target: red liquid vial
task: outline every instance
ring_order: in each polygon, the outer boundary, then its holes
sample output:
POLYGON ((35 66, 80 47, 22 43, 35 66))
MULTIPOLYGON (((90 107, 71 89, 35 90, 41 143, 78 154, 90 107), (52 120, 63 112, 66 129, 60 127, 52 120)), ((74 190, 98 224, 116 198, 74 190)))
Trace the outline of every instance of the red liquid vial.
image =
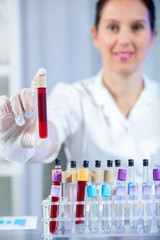
POLYGON ((47 119, 47 108, 46 91, 46 86, 47 88, 46 81, 46 73, 40 73, 37 78, 37 86, 38 92, 37 90, 38 98, 38 111, 39 129, 39 134, 40 138, 47 138, 48 136, 47 119))
MULTIPOLYGON (((53 184, 51 188, 51 194, 50 192, 51 198, 51 204, 54 203, 58 202, 60 199, 61 193, 61 189, 60 185, 62 180, 62 171, 60 170, 54 170, 53 175, 53 184)), ((49 228, 50 229, 50 233, 54 234, 55 233, 56 233, 58 229, 59 221, 56 221, 56 219, 59 215, 59 205, 51 205, 50 214, 50 219, 51 217, 49 228), (52 220, 52 218, 55 218, 55 220, 52 220)))
MULTIPOLYGON (((79 169, 78 172, 78 178, 77 195, 77 199, 76 214, 76 218, 84 218, 85 216, 85 204, 83 203, 78 204, 78 202, 85 201, 86 199, 86 190, 87 184, 89 177, 89 171, 86 169, 79 169)), ((75 228, 77 232, 82 232, 85 228, 85 221, 83 220, 76 220, 75 223, 75 228)))
MULTIPOLYGON (((77 195, 77 202, 85 201, 85 195, 87 183, 86 181, 80 181, 78 182, 77 195)), ((83 219, 84 215, 84 209, 85 205, 83 204, 78 204, 76 208, 76 218, 80 218, 82 217, 83 219)), ((76 224, 82 224, 85 222, 81 220, 78 221, 76 221, 76 224)))

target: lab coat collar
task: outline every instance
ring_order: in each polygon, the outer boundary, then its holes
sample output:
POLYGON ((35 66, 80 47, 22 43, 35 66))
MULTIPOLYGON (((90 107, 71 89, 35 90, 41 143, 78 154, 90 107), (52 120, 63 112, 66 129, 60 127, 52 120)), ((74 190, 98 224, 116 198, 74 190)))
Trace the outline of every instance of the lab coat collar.
POLYGON ((114 118, 118 119, 118 121, 123 122, 128 125, 128 121, 135 121, 139 119, 144 113, 152 102, 154 98, 154 94, 155 92, 153 88, 155 88, 155 84, 154 86, 152 79, 151 81, 145 74, 143 74, 144 84, 144 88, 141 93, 136 103, 132 109, 127 119, 126 117, 125 117, 118 107, 107 88, 105 86, 104 87, 102 75, 103 77, 103 70, 101 70, 95 77, 94 82, 91 89, 92 93, 93 99, 96 105, 104 108, 104 114, 113 119, 114 118))

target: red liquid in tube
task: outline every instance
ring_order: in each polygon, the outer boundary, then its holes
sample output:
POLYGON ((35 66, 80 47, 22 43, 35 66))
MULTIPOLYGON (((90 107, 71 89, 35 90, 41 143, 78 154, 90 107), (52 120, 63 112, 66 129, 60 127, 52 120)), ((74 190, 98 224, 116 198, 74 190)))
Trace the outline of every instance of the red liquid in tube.
MULTIPOLYGON (((51 205, 50 218, 57 218, 59 215, 59 205, 51 205)), ((58 221, 52 220, 50 222, 50 233, 56 233, 58 229, 58 221)), ((59 197, 51 197, 51 203, 57 202, 61 199, 59 197)), ((56 182, 55 181, 54 185, 60 186, 60 183, 56 182)))
MULTIPOLYGON (((61 170, 57 171, 55 170, 53 173, 53 184, 51 190, 51 203, 55 203, 59 201, 60 199, 60 185, 62 178, 62 172, 61 170)), ((50 216, 50 218, 57 218, 59 215, 59 205, 51 205, 50 216)), ((58 224, 59 222, 55 220, 50 220, 50 224, 49 228, 50 232, 51 233, 53 234, 57 232, 58 228, 58 224)))
MULTIPOLYGON (((85 199, 86 195, 86 188, 89 177, 89 171, 85 169, 79 169, 78 172, 78 178, 77 195, 77 202, 83 201, 87 200, 85 199)), ((85 205, 84 203, 80 204, 77 203, 76 210, 76 218, 84 218, 85 216, 85 205)), ((76 231, 79 232, 83 231, 85 228, 85 224, 84 220, 77 220, 75 221, 76 227, 76 231)))
POLYGON ((39 129, 39 134, 40 138, 46 138, 48 137, 47 120, 47 108, 46 91, 46 75, 44 74, 39 74, 37 78, 37 90, 38 98, 38 111, 39 129))
MULTIPOLYGON (((77 195, 77 202, 80 201, 78 202, 82 201, 85 201, 85 195, 87 183, 86 181, 80 181, 78 182, 77 195)), ((84 209, 85 205, 83 204, 78 204, 76 208, 76 218, 80 218, 82 217, 83 219, 84 215, 84 209)), ((84 221, 80 220, 75 222, 77 224, 84 224, 84 221)))
POLYGON ((46 94, 46 88, 39 88, 38 91, 38 110, 39 126, 39 136, 42 138, 47 138, 48 134, 47 123, 47 111, 46 94))

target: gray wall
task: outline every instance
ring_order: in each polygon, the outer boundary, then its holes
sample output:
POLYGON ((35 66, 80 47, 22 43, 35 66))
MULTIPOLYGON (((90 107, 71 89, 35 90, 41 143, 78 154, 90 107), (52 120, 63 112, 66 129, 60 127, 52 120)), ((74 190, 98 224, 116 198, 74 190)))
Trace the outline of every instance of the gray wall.
POLYGON ((156 81, 160 81, 160 66, 159 68, 160 60, 160 0, 154 0, 154 1, 156 5, 156 16, 157 14, 156 28, 158 32, 158 35, 153 49, 149 51, 148 55, 146 59, 145 67, 145 71, 148 75, 150 77, 156 80, 156 81))
MULTIPOLYGON (((95 74, 99 69, 101 65, 101 60, 98 51, 94 48, 90 31, 91 25, 93 24, 94 18, 95 4, 96 0, 21 0, 21 19, 22 41, 22 75, 23 87, 30 87, 31 82, 39 67, 45 67, 48 72, 48 93, 57 82, 62 81, 70 83, 95 74)), ((23 180, 25 185, 24 196, 24 214, 32 214, 41 215, 42 185, 43 176, 42 171, 42 164, 37 165, 26 165, 24 168, 24 176, 23 180)), ((158 36, 154 49, 149 54, 145 66, 145 70, 147 73, 158 81, 160 81, 160 69, 159 65, 160 59, 160 36, 158 36)), ((157 7, 157 15, 160 14, 160 0, 155 0, 157 7)), ((160 33, 160 16, 158 15, 157 28, 160 33)), ((45 169, 45 174, 48 174, 45 169)))

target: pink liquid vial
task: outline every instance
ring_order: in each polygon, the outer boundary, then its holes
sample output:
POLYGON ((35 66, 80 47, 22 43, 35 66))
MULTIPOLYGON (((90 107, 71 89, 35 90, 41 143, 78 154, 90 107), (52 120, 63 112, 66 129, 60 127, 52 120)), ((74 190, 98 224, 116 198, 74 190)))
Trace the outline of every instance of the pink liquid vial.
POLYGON ((48 136, 47 118, 47 108, 46 91, 46 86, 47 88, 46 79, 46 73, 45 71, 41 71, 41 69, 40 68, 39 73, 37 79, 37 85, 38 103, 38 112, 39 130, 39 134, 40 138, 47 138, 48 136))

